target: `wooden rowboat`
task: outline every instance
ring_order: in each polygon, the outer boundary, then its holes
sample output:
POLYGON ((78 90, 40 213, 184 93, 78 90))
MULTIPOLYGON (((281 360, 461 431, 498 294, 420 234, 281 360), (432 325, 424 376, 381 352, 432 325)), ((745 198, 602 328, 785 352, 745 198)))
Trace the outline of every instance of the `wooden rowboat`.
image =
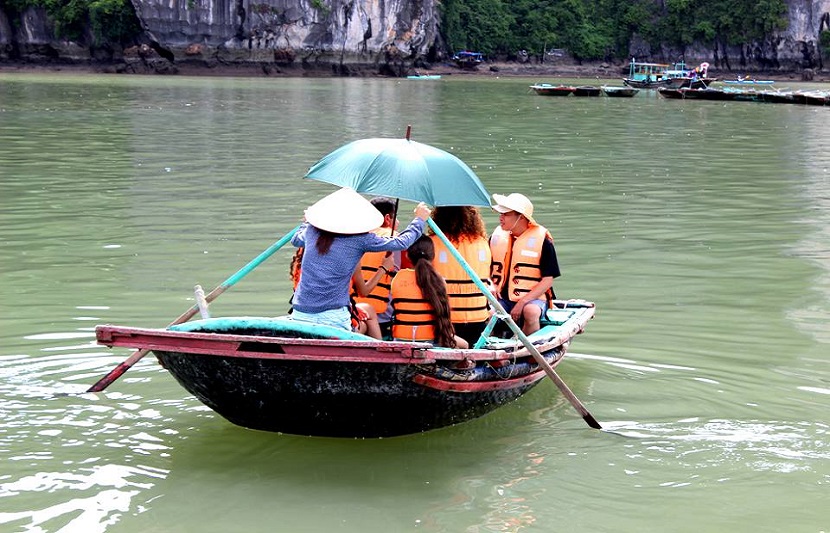
MULTIPOLYGON (((419 342, 381 341, 345 330, 298 321, 289 318, 229 317, 191 321, 158 330, 104 325, 96 327, 97 342, 109 346, 137 348, 152 351, 160 362, 186 390, 230 422, 253 429, 303 435, 342 437, 386 437, 421 432, 470 420, 490 412, 528 392, 545 376, 545 371, 520 341, 489 336, 479 341, 480 347, 465 350, 442 348, 419 342)), ((593 302, 556 300, 541 330, 527 337, 552 368, 562 360, 573 337, 582 332, 595 310, 593 302)))
MULTIPOLYGON (((206 295, 197 285, 195 305, 175 319, 166 329, 144 329, 105 325, 95 328, 98 343, 139 349, 87 390, 100 393, 146 354, 152 352, 184 388, 232 423, 255 429, 305 435, 356 437, 382 437, 425 431, 478 417, 524 394, 546 374, 592 429, 602 427, 552 368, 560 361, 573 337, 581 332, 594 313, 594 304, 583 300, 555 301, 540 330, 527 336, 486 285, 430 217, 424 221, 486 299, 494 314, 472 349, 446 349, 426 343, 378 340, 348 331, 284 317, 275 318, 239 317, 209 319, 207 305, 290 241, 301 226, 293 229, 206 295), (492 331, 499 323, 512 332, 513 341, 492 336, 492 331), (199 311, 203 320, 187 322, 199 311)), ((387 195, 437 205, 490 205, 490 196, 471 169, 458 158, 439 149, 411 141, 409 127, 405 139, 363 139, 343 145, 311 167, 305 176, 359 192, 387 195)))
POLYGON ((599 96, 602 90, 598 87, 592 86, 577 86, 573 91, 574 96, 581 96, 586 97, 599 96))
POLYGON ((639 93, 640 89, 633 87, 607 86, 603 86, 602 91, 606 96, 611 97, 632 97, 639 93))
POLYGON ((551 84, 544 83, 540 84, 536 84, 529 87, 539 95, 552 96, 568 96, 575 92, 576 88, 577 87, 560 85, 556 86, 551 84))

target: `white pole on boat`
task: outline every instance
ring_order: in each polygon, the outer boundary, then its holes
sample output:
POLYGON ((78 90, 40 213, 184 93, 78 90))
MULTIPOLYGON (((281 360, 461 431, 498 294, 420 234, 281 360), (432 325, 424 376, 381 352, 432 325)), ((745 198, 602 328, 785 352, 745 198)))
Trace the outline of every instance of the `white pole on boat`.
POLYGON ((206 319, 210 318, 208 304, 203 288, 197 284, 194 288, 195 298, 199 311, 200 316, 202 319, 206 319))
MULTIPOLYGON (((207 305, 249 273, 290 241, 301 226, 297 226, 268 248, 213 290, 204 298, 204 305, 207 310, 207 305)), ((99 392, 104 390, 151 350, 141 349, 135 352, 92 386, 85 392, 99 392)), ((200 311, 200 302, 198 302, 168 325, 170 326, 186 322, 200 311)))
POLYGON ((498 300, 474 272, 472 268, 450 242, 442 231, 432 219, 428 217, 427 222, 430 227, 443 243, 494 308, 497 316, 504 321, 550 378, 572 405, 580 414, 589 426, 596 429, 603 429, 599 423, 569 388, 523 332, 509 314, 505 310, 498 300))

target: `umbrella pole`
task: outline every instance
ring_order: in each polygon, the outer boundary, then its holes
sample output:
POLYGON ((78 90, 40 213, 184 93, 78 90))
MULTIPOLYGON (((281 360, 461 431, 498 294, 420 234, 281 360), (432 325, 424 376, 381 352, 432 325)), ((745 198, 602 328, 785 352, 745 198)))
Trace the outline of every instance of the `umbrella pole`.
POLYGON ((493 294, 481 281, 466 261, 451 243, 433 220, 428 218, 427 223, 470 277, 496 311, 496 315, 504 321, 550 378, 575 409, 580 413, 587 424, 591 427, 597 429, 603 429, 599 423, 585 407, 522 331, 493 294))
POLYGON ((394 236, 396 230, 396 226, 397 216, 399 205, 399 198, 396 198, 393 213, 392 212, 391 228, 392 232, 391 235, 394 236))
MULTIPOLYGON (((205 305, 213 301, 226 290, 234 285, 241 279, 290 241, 299 228, 297 226, 251 261, 241 269, 218 286, 205 297, 205 305)), ((135 352, 123 362, 118 365, 106 375, 89 388, 86 392, 99 392, 104 390, 151 350, 141 349, 135 352)), ((199 311, 199 302, 169 324, 170 326, 186 322, 199 311)))

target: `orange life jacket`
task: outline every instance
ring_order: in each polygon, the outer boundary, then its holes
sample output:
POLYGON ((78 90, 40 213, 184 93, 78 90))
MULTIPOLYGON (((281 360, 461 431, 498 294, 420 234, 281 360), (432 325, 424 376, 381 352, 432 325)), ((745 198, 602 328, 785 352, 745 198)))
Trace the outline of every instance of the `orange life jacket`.
POLYGON ((398 272, 392 282, 391 290, 394 313, 394 319, 392 327, 392 337, 396 339, 408 340, 431 341, 435 340, 435 326, 436 318, 432 306, 424 299, 423 294, 417 284, 414 269, 403 269, 398 272))
MULTIPOLYGON (((352 298, 358 303, 369 303, 379 315, 387 311, 389 300, 392 277, 386 272, 376 286, 366 297, 361 297, 357 295, 356 291, 353 291, 352 298)), ((365 282, 372 278, 380 267, 387 252, 382 251, 380 252, 368 252, 363 255, 360 263, 361 274, 365 282)), ((388 237, 392 235, 391 228, 379 228, 373 231, 373 232, 382 237, 388 237)))
MULTIPOLYGON (((435 257, 433 261, 433 265, 438 273, 445 279, 451 308, 451 322, 456 323, 472 323, 485 321, 489 319, 490 315, 486 298, 457 260, 453 256, 438 236, 433 235, 432 239, 435 247, 435 257)), ((460 254, 464 258, 481 281, 485 282, 489 276, 491 264, 491 253, 489 243, 483 238, 478 238, 473 241, 465 240, 459 243, 453 243, 460 254)))
MULTIPOLYGON (((516 238, 511 248, 512 234, 499 228, 494 231, 490 240, 490 245, 492 256, 491 278, 497 289, 497 294, 501 294, 506 276, 510 279, 507 293, 510 300, 516 302, 526 294, 542 279, 540 265, 542 246, 545 238, 553 240, 549 233, 542 225, 532 225, 516 238), (509 263, 509 271, 505 272, 505 263, 509 263)), ((553 293, 550 289, 546 294, 548 299, 552 298, 553 293)))

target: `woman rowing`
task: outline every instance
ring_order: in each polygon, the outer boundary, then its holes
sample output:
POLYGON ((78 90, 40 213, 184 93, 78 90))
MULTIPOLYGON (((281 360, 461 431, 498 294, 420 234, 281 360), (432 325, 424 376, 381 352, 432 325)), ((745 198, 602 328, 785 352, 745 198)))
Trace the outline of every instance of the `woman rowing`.
POLYGON ((350 299, 350 281, 359 262, 364 253, 378 251, 397 251, 406 249, 423 233, 424 225, 431 211, 425 203, 419 203, 415 209, 416 218, 398 235, 393 237, 382 237, 370 232, 382 224, 383 216, 370 202, 351 189, 344 188, 318 201, 306 210, 304 222, 291 240, 294 247, 305 247, 301 265, 302 272, 293 301, 293 318, 351 330, 350 299))

